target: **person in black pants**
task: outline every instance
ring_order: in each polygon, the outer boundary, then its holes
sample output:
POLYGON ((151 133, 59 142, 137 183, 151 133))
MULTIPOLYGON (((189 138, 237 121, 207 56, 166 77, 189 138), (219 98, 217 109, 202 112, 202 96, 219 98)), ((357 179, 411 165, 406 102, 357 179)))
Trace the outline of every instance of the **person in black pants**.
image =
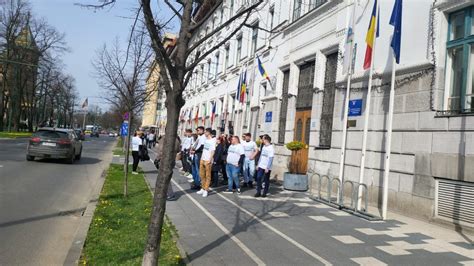
POLYGON ((226 148, 226 146, 224 138, 222 136, 217 139, 217 146, 214 154, 214 158, 212 167, 211 178, 211 186, 213 187, 217 187, 219 182, 218 183, 219 177, 219 173, 224 167, 224 156, 226 148))
POLYGON ((140 159, 139 152, 140 154, 140 146, 144 145, 143 144, 143 141, 139 136, 137 132, 135 132, 131 142, 132 146, 132 155, 133 159, 132 174, 138 174, 137 169, 140 159))

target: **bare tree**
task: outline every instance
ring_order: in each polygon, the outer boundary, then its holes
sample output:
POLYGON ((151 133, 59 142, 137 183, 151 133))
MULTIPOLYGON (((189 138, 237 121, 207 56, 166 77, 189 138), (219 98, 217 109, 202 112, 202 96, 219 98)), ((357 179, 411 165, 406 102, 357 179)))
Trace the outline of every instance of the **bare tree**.
MULTIPOLYGON (((166 206, 166 192, 172 177, 176 154, 175 145, 178 130, 179 116, 181 109, 184 104, 183 92, 191 79, 193 72, 196 66, 233 37, 244 27, 252 27, 247 23, 250 17, 265 0, 254 0, 244 1, 244 6, 240 9, 227 20, 202 36, 198 34, 202 26, 211 19, 215 11, 223 4, 223 0, 165 0, 161 2, 172 12, 172 17, 163 19, 162 6, 153 6, 150 0, 139 0, 141 10, 146 27, 160 72, 160 89, 164 90, 166 94, 167 121, 164 140, 169 148, 164 150, 155 187, 152 212, 148 229, 148 237, 141 265, 157 265, 161 240, 161 234, 166 206), (168 52, 163 43, 164 30, 168 28, 170 23, 178 20, 178 41, 172 53, 168 52), (232 30, 219 37, 219 41, 210 46, 206 43, 218 33, 224 31, 228 26, 232 30), (207 44, 204 50, 200 49, 207 44), (195 12, 198 7, 199 11, 195 12)), ((90 8, 102 8, 113 5, 117 0, 99 0, 99 5, 82 5, 90 8)))
POLYGON ((138 30, 133 32, 130 38, 129 46, 124 51, 120 46, 118 40, 109 48, 105 45, 98 52, 93 64, 99 84, 103 89, 107 95, 104 99, 117 108, 124 108, 128 113, 129 128, 126 142, 124 170, 125 170, 124 187, 124 195, 127 196, 128 184, 128 163, 129 157, 131 125, 137 113, 141 111, 143 107, 153 93, 145 88, 145 80, 151 61, 152 53, 147 36, 143 32, 138 30))
POLYGON ((36 109, 37 75, 41 64, 45 63, 51 53, 60 53, 67 51, 64 34, 59 32, 44 19, 38 19, 31 15, 31 9, 27 0, 7 0, 2 3, 2 10, 0 13, 0 45, 2 49, 1 63, 2 85, 0 89, 0 130, 3 130, 4 124, 4 113, 8 114, 8 121, 9 129, 19 130, 21 118, 28 120, 28 130, 33 131, 33 123, 37 121, 35 118, 36 109))

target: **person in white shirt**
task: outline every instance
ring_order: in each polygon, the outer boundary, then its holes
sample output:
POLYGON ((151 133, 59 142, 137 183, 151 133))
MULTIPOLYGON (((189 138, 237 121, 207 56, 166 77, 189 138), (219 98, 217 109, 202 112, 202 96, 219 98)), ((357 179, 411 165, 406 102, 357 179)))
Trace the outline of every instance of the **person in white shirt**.
POLYGON ((244 133, 245 140, 242 144, 243 147, 245 152, 245 159, 243 165, 243 174, 244 180, 243 187, 247 187, 247 186, 251 188, 253 187, 253 180, 255 172, 255 157, 258 153, 258 149, 257 144, 253 141, 251 139, 251 133, 246 133, 245 135, 244 133))
POLYGON ((227 162, 226 166, 226 170, 228 178, 228 188, 224 193, 233 193, 233 185, 235 184, 236 189, 238 194, 242 193, 239 186, 239 175, 240 169, 244 161, 245 157, 245 153, 244 148, 239 139, 238 136, 233 136, 231 140, 231 144, 227 151, 227 156, 226 160, 227 162))
POLYGON ((147 136, 148 149, 149 148, 155 147, 155 136, 154 131, 151 131, 147 136))
POLYGON ((192 138, 192 130, 190 129, 186 129, 185 131, 185 135, 181 144, 181 159, 183 167, 183 171, 188 175, 192 171, 191 166, 189 162, 189 154, 193 139, 192 138))
POLYGON ((191 189, 196 190, 200 190, 201 188, 200 166, 200 162, 203 150, 203 145, 206 138, 204 135, 204 127, 200 126, 196 129, 196 131, 198 136, 191 149, 190 154, 193 157, 192 172, 194 183, 191 189))
POLYGON ((132 174, 138 174, 137 169, 139 162, 139 156, 140 146, 143 145, 143 141, 138 134, 138 132, 135 132, 131 142, 132 146, 132 155, 133 159, 132 174))
POLYGON ((207 197, 210 184, 211 180, 211 173, 213 161, 214 154, 216 147, 216 139, 212 137, 212 129, 206 128, 204 135, 207 138, 204 142, 202 154, 200 162, 200 166, 199 169, 202 187, 198 194, 202 194, 203 197, 207 197))
POLYGON ((257 177, 257 192, 254 197, 266 197, 268 193, 269 187, 269 181, 274 157, 275 153, 273 145, 271 143, 271 137, 268 135, 264 135, 262 139, 264 144, 263 146, 258 164, 257 177), (262 180, 265 184, 265 187, 263 189, 263 194, 261 193, 262 189, 262 180))

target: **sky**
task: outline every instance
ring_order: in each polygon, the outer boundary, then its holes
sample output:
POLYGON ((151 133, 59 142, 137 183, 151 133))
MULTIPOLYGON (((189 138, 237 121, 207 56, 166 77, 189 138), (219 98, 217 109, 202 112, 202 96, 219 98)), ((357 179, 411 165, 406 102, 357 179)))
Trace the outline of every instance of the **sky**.
POLYGON ((76 80, 77 89, 80 95, 80 103, 82 103, 86 97, 89 98, 89 105, 98 105, 103 109, 107 109, 107 104, 104 100, 100 98, 104 93, 97 84, 97 81, 93 75, 94 71, 91 63, 98 49, 106 43, 111 44, 117 36, 125 48, 126 46, 128 33, 132 23, 133 10, 137 2, 136 0, 119 0, 114 7, 95 11, 87 9, 74 5, 74 3, 97 3, 99 0, 30 0, 33 12, 36 16, 46 18, 49 24, 55 27, 57 30, 66 34, 66 42, 71 51, 63 55, 63 61, 65 65, 64 73, 71 74, 76 80))

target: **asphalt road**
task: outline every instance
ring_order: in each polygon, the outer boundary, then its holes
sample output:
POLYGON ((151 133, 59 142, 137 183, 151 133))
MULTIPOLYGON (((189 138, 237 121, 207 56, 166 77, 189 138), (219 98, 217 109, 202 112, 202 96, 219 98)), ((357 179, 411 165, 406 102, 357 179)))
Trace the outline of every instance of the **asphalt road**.
POLYGON ((31 162, 26 162, 25 155, 28 140, 0 140, 0 265, 62 265, 70 248, 80 222, 80 217, 90 199, 92 191, 99 183, 101 175, 111 161, 113 144, 114 139, 102 135, 99 139, 87 139, 83 144, 83 150, 82 159, 71 165, 58 160, 43 160, 31 162))

